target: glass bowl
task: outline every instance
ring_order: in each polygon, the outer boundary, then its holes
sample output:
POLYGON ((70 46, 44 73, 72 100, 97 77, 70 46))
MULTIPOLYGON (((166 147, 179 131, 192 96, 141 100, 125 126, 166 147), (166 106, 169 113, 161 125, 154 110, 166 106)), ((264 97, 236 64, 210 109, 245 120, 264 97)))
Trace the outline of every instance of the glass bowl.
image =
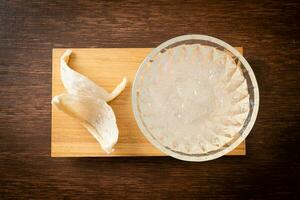
POLYGON ((259 103, 259 91, 256 79, 252 69, 244 57, 233 47, 221 40, 210 36, 202 35, 184 35, 169 40, 163 43, 151 51, 151 52, 145 59, 140 66, 136 74, 132 89, 132 106, 135 118, 142 133, 150 143, 163 152, 168 155, 181 160, 190 161, 206 161, 218 158, 228 153, 237 147, 249 134, 255 122, 258 113, 259 103), (189 154, 176 151, 160 143, 152 134, 147 127, 147 125, 144 121, 139 108, 141 102, 139 100, 139 95, 138 95, 140 87, 142 87, 141 80, 145 69, 145 65, 155 57, 158 53, 163 52, 167 49, 175 47, 184 44, 199 44, 214 47, 231 55, 237 63, 239 62, 241 68, 244 76, 247 82, 249 95, 250 105, 249 113, 237 137, 235 137, 225 146, 221 147, 217 150, 206 153, 198 154, 189 154))

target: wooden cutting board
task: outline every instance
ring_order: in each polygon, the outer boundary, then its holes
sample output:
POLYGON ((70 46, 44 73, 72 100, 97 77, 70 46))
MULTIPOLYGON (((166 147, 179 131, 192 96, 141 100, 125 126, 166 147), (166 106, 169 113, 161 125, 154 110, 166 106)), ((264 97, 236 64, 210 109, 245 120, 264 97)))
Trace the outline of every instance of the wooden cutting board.
MULTIPOLYGON (((75 48, 72 53, 69 64, 73 69, 86 76, 109 91, 112 91, 115 86, 120 83, 123 77, 127 77, 128 81, 127 87, 116 99, 109 103, 112 107, 115 113, 119 130, 119 139, 114 152, 110 154, 106 154, 100 147, 94 138, 77 121, 59 110, 54 106, 52 106, 51 157, 87 157, 106 156, 110 157, 115 156, 166 156, 161 152, 148 142, 139 129, 135 121, 131 106, 131 87, 138 67, 151 50, 151 48, 75 48)), ((52 54, 52 97, 65 92, 60 79, 60 57, 66 49, 58 48, 54 48, 52 54)), ((227 155, 246 155, 245 142, 244 142, 227 155)), ((241 53, 243 48, 237 48, 241 53)))

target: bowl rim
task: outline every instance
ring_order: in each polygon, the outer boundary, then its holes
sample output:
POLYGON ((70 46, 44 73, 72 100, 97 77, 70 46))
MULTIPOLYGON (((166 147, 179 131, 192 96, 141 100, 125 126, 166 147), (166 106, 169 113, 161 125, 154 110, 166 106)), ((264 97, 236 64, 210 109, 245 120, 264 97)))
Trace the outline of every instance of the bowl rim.
POLYGON ((188 161, 194 161, 199 162, 212 160, 220 157, 230 152, 234 149, 248 136, 250 132, 253 127, 257 117, 259 108, 259 90, 256 78, 253 71, 251 67, 247 61, 240 52, 233 47, 227 43, 217 38, 211 36, 196 34, 192 34, 190 35, 184 35, 175 37, 166 41, 162 43, 151 51, 143 61, 140 65, 137 71, 133 82, 132 91, 132 107, 135 119, 137 123, 139 128, 143 134, 151 144, 164 153, 170 156, 181 160, 188 161), (175 43, 182 42, 186 40, 201 40, 209 42, 214 43, 223 47, 228 50, 236 56, 247 70, 253 87, 254 95, 254 102, 252 115, 250 116, 250 120, 247 126, 241 135, 231 145, 224 149, 214 153, 214 154, 198 157, 191 155, 185 155, 179 154, 169 149, 162 145, 152 137, 145 128, 140 118, 139 113, 137 107, 137 97, 136 93, 137 89, 137 80, 140 76, 143 68, 148 63, 151 58, 163 49, 175 43))

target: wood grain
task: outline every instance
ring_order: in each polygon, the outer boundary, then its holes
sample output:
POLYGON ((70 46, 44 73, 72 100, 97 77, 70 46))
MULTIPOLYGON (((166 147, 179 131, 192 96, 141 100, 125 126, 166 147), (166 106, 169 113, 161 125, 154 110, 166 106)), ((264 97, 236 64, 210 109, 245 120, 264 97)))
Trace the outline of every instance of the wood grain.
POLYGON ((231 0, 227 1, 205 0, 189 1, 83 1, 65 0, 67 1, 34 0, 30 1, 0 0, 0 199, 256 199, 299 199, 300 161, 299 157, 300 147, 299 143, 300 139, 300 55, 300 2, 291 0, 281 1, 265 0, 243 1, 231 0), (205 34, 219 38, 234 46, 242 45, 245 50, 244 55, 250 64, 257 78, 260 91, 260 106, 257 120, 247 140, 247 156, 224 157, 210 162, 200 163, 182 162, 169 157, 93 158, 51 158, 51 99, 52 49, 61 47, 96 48, 141 48, 154 47, 175 36, 192 33, 205 34))
MULTIPOLYGON (((139 66, 151 50, 151 48, 74 48, 72 52, 69 64, 73 69, 88 77, 96 83, 111 92, 123 77, 127 77, 128 83, 126 88, 119 97, 109 103, 112 107, 116 115, 119 132, 119 139, 114 152, 107 154, 101 149, 98 143, 85 128, 80 125, 77 120, 70 117, 53 106, 52 107, 51 145, 51 157, 93 157, 97 156, 104 157, 127 156, 166 156, 151 144, 147 140, 142 134, 139 129, 134 118, 131 105, 131 87, 137 70, 139 66)), ((61 94, 65 91, 60 78, 60 58, 67 49, 59 48, 54 48, 52 52, 52 97, 61 94)), ((246 155, 245 141, 234 150, 227 155, 246 155)), ((243 48, 237 48, 241 53, 243 48)))

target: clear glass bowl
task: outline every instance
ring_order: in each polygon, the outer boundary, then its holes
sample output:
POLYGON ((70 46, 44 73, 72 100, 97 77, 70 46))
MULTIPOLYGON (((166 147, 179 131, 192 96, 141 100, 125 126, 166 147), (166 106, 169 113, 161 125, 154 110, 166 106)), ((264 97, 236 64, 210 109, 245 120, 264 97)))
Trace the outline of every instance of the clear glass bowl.
POLYGON ((256 79, 252 69, 249 64, 243 56, 234 48, 228 44, 223 41, 213 37, 204 35, 184 35, 169 40, 163 43, 154 49, 152 51, 145 59, 140 66, 136 74, 132 90, 132 105, 135 118, 140 129, 143 134, 148 140, 151 143, 157 148, 168 155, 181 160, 190 161, 206 161, 218 158, 228 153, 238 146, 249 134, 255 122, 258 113, 259 103, 259 91, 256 79), (188 154, 180 152, 175 151, 163 145, 157 140, 153 136, 147 127, 147 124, 143 120, 141 116, 141 112, 139 108, 138 93, 140 87, 142 87, 141 78, 145 68, 145 66, 149 61, 153 59, 157 53, 165 51, 166 49, 175 47, 184 44, 199 44, 204 45, 211 46, 223 51, 232 55, 236 62, 240 62, 240 66, 247 81, 249 96, 250 94, 250 110, 246 120, 243 126, 239 132, 238 136, 231 140, 231 141, 226 147, 222 147, 215 151, 210 152, 202 154, 188 154))

